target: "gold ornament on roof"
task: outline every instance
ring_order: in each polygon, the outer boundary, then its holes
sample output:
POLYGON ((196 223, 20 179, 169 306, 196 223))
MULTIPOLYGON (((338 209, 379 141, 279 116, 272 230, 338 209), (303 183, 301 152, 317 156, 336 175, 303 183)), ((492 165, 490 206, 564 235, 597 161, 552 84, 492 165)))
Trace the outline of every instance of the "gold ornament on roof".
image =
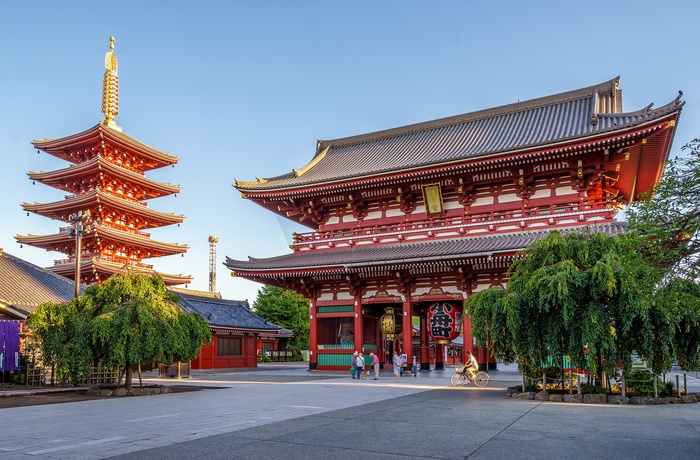
POLYGON ((114 38, 112 35, 110 38, 110 51, 106 53, 105 58, 105 69, 112 72, 116 75, 118 71, 118 60, 116 56, 113 51, 114 49, 114 38))
POLYGON ((105 71, 103 79, 102 104, 102 112, 105 116, 105 124, 116 127, 114 120, 118 113, 118 62, 116 54, 114 52, 114 37, 110 36, 110 51, 105 54, 105 71))

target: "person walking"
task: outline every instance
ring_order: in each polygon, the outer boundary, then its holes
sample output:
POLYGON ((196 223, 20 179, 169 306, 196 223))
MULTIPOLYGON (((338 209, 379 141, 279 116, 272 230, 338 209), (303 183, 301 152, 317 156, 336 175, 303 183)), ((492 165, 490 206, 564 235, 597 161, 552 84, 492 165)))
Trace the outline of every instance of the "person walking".
POLYGON ((402 361, 401 357, 396 353, 398 352, 394 352, 393 355, 393 369, 395 377, 397 383, 400 382, 402 366, 402 361))
POLYGON ((417 357, 415 354, 413 357, 412 368, 413 376, 416 377, 417 377, 418 366, 418 362, 417 357))
POLYGON ((358 378, 359 380, 359 375, 357 371, 357 360, 358 352, 354 352, 351 358, 351 364, 350 362, 351 370, 351 374, 353 379, 358 378))
POLYGON ((370 357, 372 358, 372 365, 374 369, 374 380, 378 380, 379 378, 379 370, 380 366, 378 356, 373 353, 370 353, 370 357))
POLYGON ((363 354, 361 353, 360 352, 356 359, 357 377, 359 379, 361 379, 361 375, 364 369, 364 361, 363 354))

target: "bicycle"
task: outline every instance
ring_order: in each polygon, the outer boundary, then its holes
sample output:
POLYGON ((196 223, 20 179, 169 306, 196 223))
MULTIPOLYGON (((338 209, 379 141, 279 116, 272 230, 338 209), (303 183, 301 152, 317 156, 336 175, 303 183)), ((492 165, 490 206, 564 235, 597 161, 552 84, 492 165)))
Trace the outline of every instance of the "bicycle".
POLYGON ((486 372, 480 371, 477 372, 472 375, 468 375, 466 367, 459 368, 455 368, 454 374, 450 377, 450 381, 451 385, 456 387, 465 385, 472 382, 478 387, 483 387, 487 385, 489 381, 489 376, 486 372))

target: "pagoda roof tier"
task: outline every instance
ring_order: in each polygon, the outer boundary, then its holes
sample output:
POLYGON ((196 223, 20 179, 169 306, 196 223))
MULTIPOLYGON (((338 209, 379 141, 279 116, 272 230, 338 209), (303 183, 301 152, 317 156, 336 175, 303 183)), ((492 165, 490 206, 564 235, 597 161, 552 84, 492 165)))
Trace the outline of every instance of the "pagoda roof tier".
MULTIPOLYGON (((268 205, 265 199, 289 196, 311 196, 315 190, 319 194, 361 189, 372 186, 430 177, 447 169, 457 172, 460 167, 490 166, 502 167, 505 160, 532 161, 534 156, 582 151, 594 148, 614 148, 620 139, 628 140, 632 131, 640 137, 647 134, 649 126, 666 122, 672 129, 684 103, 678 98, 654 110, 653 104, 634 112, 623 112, 619 77, 594 86, 508 105, 372 133, 332 140, 318 141, 315 156, 305 167, 277 177, 259 178, 253 182, 236 181, 235 187, 247 197, 276 212, 276 206, 268 205)), ((667 158, 673 134, 668 134, 662 141, 662 152, 655 154, 654 161, 663 164, 667 158)), ((657 175, 649 187, 659 178, 662 166, 654 165, 652 175, 657 175)))
POLYGON ((183 222, 185 216, 175 214, 156 211, 149 209, 144 203, 123 199, 115 195, 98 190, 93 190, 87 193, 71 197, 62 201, 47 203, 22 203, 23 210, 68 223, 70 214, 89 210, 93 217, 103 218, 113 216, 120 217, 124 215, 133 216, 132 222, 135 229, 152 228, 183 222))
MULTIPOLYGON (((82 247, 85 252, 99 252, 103 250, 116 250, 122 253, 136 254, 139 260, 146 258, 160 257, 186 253, 189 246, 176 243, 167 243, 155 240, 136 232, 131 232, 100 225, 95 225, 82 235, 82 247)), ((66 230, 57 234, 43 235, 18 235, 14 237, 19 243, 63 253, 69 255, 75 255, 75 241, 66 230)))
POLYGON ((80 164, 70 166, 63 169, 48 172, 42 171, 38 172, 30 171, 28 175, 30 179, 55 188, 73 193, 78 193, 87 188, 108 190, 108 187, 121 186, 132 193, 134 199, 138 200, 155 198, 181 192, 180 186, 162 182, 158 182, 145 177, 142 173, 132 171, 107 161, 103 156, 99 154, 92 159, 80 164))
POLYGON ((61 138, 37 140, 32 142, 35 148, 72 163, 82 163, 100 154, 114 162, 128 164, 131 169, 142 171, 156 169, 179 162, 179 157, 155 149, 137 140, 106 123, 99 123, 84 132, 61 138))
MULTIPOLYGON (((552 230, 536 230, 477 237, 469 237, 423 242, 380 245, 371 245, 359 247, 298 252, 271 258, 258 259, 249 257, 248 261, 235 260, 227 257, 225 265, 233 271, 233 275, 268 284, 281 284, 281 279, 288 277, 303 277, 321 274, 344 274, 365 272, 381 268, 389 270, 397 270, 420 266, 453 265, 461 261, 478 258, 511 257, 531 244, 547 235, 552 230)), ((562 233, 577 231, 601 231, 609 235, 617 234, 625 230, 626 224, 622 222, 613 222, 600 225, 559 229, 562 233)))
MULTIPOLYGON (((132 272, 147 275, 156 274, 161 277, 166 285, 171 286, 191 283, 192 277, 180 274, 170 274, 156 271, 151 268, 130 264, 118 263, 96 258, 82 260, 81 267, 81 279, 89 276, 98 277, 101 282, 114 275, 132 272)), ((75 275, 75 265, 74 261, 57 262, 53 267, 47 267, 47 270, 63 276, 70 279, 74 279, 75 275)))

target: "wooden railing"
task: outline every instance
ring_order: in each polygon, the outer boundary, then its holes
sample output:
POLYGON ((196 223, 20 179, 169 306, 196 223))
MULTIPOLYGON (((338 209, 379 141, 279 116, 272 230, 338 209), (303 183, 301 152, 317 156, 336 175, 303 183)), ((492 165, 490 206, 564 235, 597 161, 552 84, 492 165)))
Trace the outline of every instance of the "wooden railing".
POLYGON ((431 236, 432 232, 437 229, 452 228, 463 233, 468 229, 473 230, 507 222, 524 222, 525 225, 551 218, 558 218, 568 215, 598 213, 609 209, 610 203, 602 199, 580 203, 558 204, 521 209, 498 211, 494 211, 443 218, 437 218, 416 222, 410 222, 331 230, 321 232, 293 233, 293 245, 318 244, 326 244, 331 240, 353 240, 374 239, 384 236, 388 233, 404 236, 412 234, 431 236))
MULTIPOLYGON (((148 238, 150 238, 151 234, 147 232, 142 231, 129 228, 124 226, 120 226, 109 223, 103 221, 98 225, 101 227, 112 228, 124 232, 141 236, 148 238)), ((70 233, 74 227, 69 226, 67 227, 62 227, 59 229, 59 233, 70 233)))

